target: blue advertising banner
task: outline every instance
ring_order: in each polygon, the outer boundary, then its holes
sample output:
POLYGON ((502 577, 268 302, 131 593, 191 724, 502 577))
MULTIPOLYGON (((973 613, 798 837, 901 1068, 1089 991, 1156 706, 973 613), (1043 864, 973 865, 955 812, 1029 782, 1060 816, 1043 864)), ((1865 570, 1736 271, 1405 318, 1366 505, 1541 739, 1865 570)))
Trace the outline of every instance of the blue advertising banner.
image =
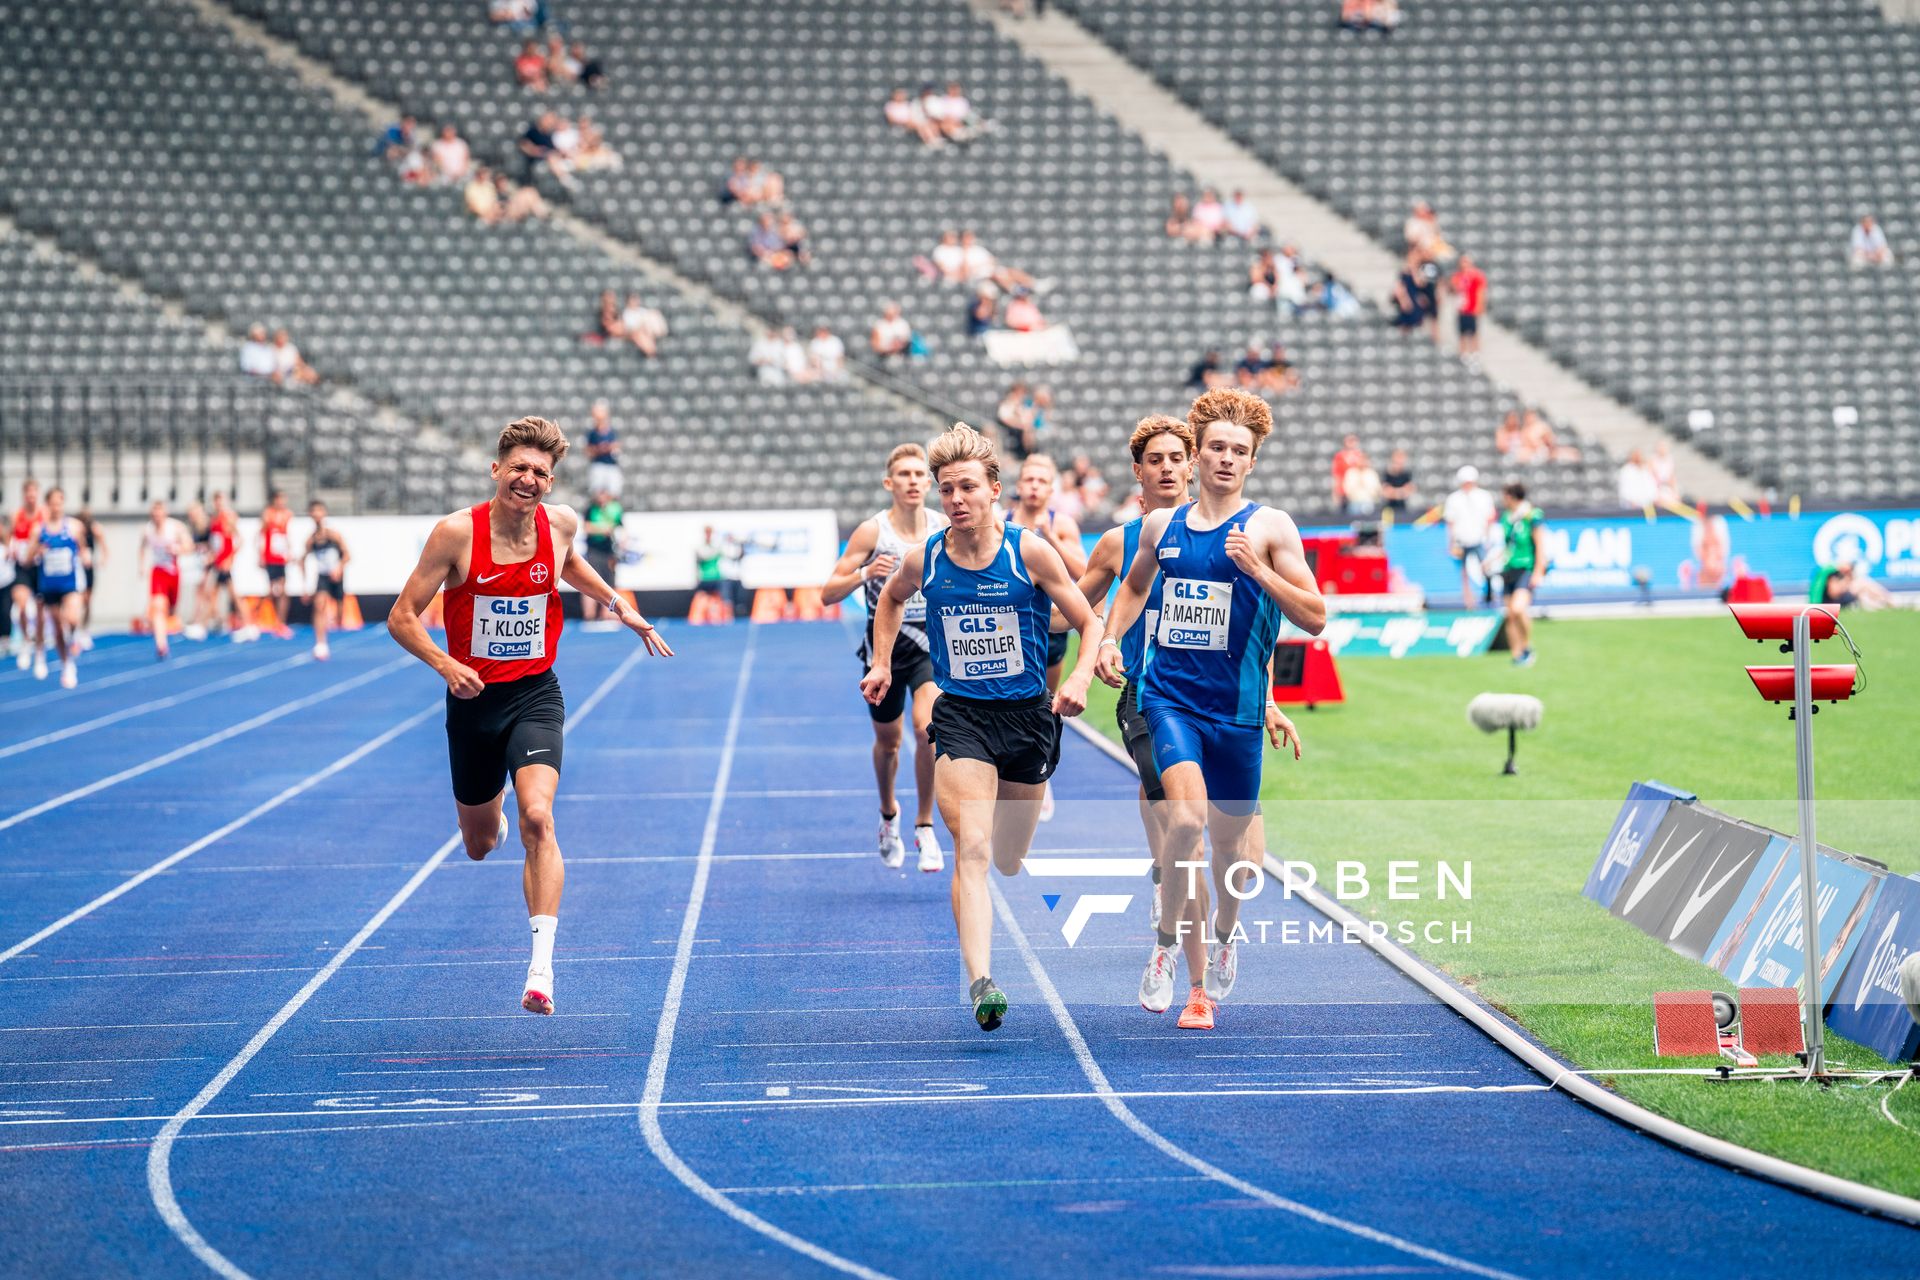
POLYGON ((1920 1027, 1898 994, 1898 969, 1920 946, 1920 881, 1891 877, 1883 881, 1877 901, 1862 933, 1852 960, 1844 972, 1827 1013, 1827 1023, 1835 1031, 1869 1047, 1893 1063, 1920 1057, 1920 1027))
POLYGON ((1621 886, 1635 867, 1646 844, 1665 819, 1668 807, 1674 801, 1693 802, 1694 794, 1670 788, 1656 781, 1633 783, 1582 891, 1585 896, 1605 907, 1611 908, 1621 886))
MULTIPOLYGON (((1713 514, 1704 522, 1666 515, 1650 521, 1641 516, 1556 520, 1548 509, 1546 535, 1552 559, 1541 591, 1548 604, 1554 595, 1638 595, 1635 569, 1646 569, 1653 596, 1719 591, 1742 573, 1766 575, 1780 594, 1798 594, 1820 566, 1851 560, 1891 590, 1920 589, 1920 509, 1824 512, 1746 520, 1736 515, 1713 514)), ((1396 574, 1425 591, 1432 603, 1449 603, 1460 598, 1460 569, 1447 554, 1445 530, 1437 524, 1427 528, 1397 525, 1388 533, 1388 549, 1396 574)))
MULTIPOLYGON (((1771 838, 1702 958, 1739 986, 1797 987, 1804 973, 1800 866, 1797 848, 1784 835, 1771 838)), ((1816 855, 1821 998, 1829 1000, 1862 934, 1861 926, 1872 903, 1877 877, 1868 868, 1822 853, 1816 855)))

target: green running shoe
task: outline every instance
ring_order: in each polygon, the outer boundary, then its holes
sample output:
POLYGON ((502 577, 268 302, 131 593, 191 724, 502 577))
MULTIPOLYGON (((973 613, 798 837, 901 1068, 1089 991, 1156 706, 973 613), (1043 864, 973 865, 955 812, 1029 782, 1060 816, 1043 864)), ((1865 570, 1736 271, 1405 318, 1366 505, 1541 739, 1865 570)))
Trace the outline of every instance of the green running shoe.
POLYGON ((1001 1026, 1008 1006, 1007 998, 990 977, 984 977, 972 983, 969 992, 976 1021, 983 1031, 993 1032, 1001 1026))

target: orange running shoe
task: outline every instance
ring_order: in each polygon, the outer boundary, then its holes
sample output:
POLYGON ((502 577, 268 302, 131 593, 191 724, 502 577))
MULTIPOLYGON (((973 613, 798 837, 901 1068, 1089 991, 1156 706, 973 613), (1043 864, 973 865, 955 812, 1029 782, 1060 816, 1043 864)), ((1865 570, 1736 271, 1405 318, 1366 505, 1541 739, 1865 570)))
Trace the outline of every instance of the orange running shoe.
POLYGON ((1214 1014, 1215 1002, 1207 995, 1201 986, 1190 987, 1189 998, 1178 1020, 1177 1026, 1182 1029, 1210 1030, 1214 1029, 1214 1014))

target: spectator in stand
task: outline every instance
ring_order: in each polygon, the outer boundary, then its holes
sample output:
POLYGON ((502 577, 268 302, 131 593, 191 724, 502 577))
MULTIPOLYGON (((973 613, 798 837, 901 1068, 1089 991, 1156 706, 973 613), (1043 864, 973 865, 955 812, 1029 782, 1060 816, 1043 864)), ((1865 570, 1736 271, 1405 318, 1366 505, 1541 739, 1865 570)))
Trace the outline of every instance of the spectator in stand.
POLYGON ((1416 202, 1402 230, 1407 250, 1426 260, 1450 257, 1452 250, 1443 237, 1434 209, 1427 201, 1416 202))
POLYGON ((1297 248, 1289 244, 1282 245, 1275 259, 1276 268, 1274 294, 1276 303, 1298 314, 1307 308, 1310 297, 1308 279, 1297 248))
POLYGON ((1486 304, 1487 277, 1474 263, 1469 255, 1461 254, 1456 269, 1449 279, 1449 287, 1457 301, 1458 350, 1461 357, 1471 364, 1477 362, 1479 347, 1478 325, 1486 304))
POLYGON ((812 258, 807 243, 808 231, 791 209, 781 211, 778 219, 777 230, 784 249, 796 265, 805 266, 811 264, 812 258))
POLYGON ((966 282, 972 284, 989 281, 1003 292, 1018 289, 1037 289, 1041 283, 1026 271, 1007 266, 999 262, 993 253, 980 243, 972 229, 961 233, 960 244, 963 255, 963 266, 966 282))
POLYGON ((1502 457, 1521 462, 1529 460, 1522 457, 1523 437, 1520 410, 1512 409, 1505 416, 1496 430, 1494 441, 1495 448, 1502 457))
POLYGON ((443 124, 437 139, 429 147, 434 182, 443 185, 453 185, 465 181, 471 169, 471 155, 469 146, 459 135, 452 124, 443 124))
POLYGON ((1377 513, 1383 488, 1381 477, 1366 454, 1362 451, 1358 457, 1346 470, 1342 479, 1342 493, 1345 513, 1354 517, 1369 517, 1377 513))
POLYGON ((1377 30, 1384 37, 1390 37, 1401 21, 1401 13, 1396 0, 1341 0, 1338 23, 1339 28, 1360 33, 1377 30))
POLYGON ((554 134, 560 125, 560 118, 556 112, 547 110, 529 124, 517 141, 517 149, 523 160, 525 177, 531 181, 537 167, 544 165, 559 179, 566 179, 565 159, 555 146, 554 134))
POLYGON ((1269 366, 1266 356, 1259 343, 1250 341, 1243 355, 1234 366, 1235 383, 1243 390, 1256 391, 1260 388, 1269 366))
POLYGON ((590 55, 582 42, 575 42, 570 46, 569 63, 579 84, 591 91, 598 91, 606 85, 606 75, 603 63, 597 55, 590 55))
POLYGON ((941 283, 956 285, 968 283, 966 271, 966 253, 961 244, 959 231, 955 230, 943 231, 940 241, 927 256, 927 262, 941 283))
POLYGON ((780 332, 773 330, 768 330, 757 338, 749 348, 749 361, 759 383, 770 386, 783 386, 788 382, 785 345, 780 332))
POLYGON ((990 283, 982 283, 967 306, 966 327, 967 335, 971 338, 981 338, 995 327, 998 308, 998 293, 990 283))
POLYGON ((1345 477, 1349 469, 1366 461, 1366 455, 1361 448, 1357 435, 1350 433, 1343 437, 1342 446, 1333 457, 1331 465, 1332 497, 1336 506, 1344 504, 1346 493, 1345 477))
POLYGON ((1894 257, 1883 229, 1877 225, 1873 216, 1864 216, 1853 230, 1850 239, 1850 261, 1854 268, 1875 267, 1881 268, 1894 266, 1894 257))
POLYGON ((1565 462, 1578 461, 1582 455, 1577 447, 1560 443, 1552 427, 1539 411, 1529 408, 1522 418, 1521 450, 1531 462, 1565 462))
POLYGON ((795 265, 794 257, 788 249, 771 212, 763 212, 759 216, 753 229, 748 235, 747 246, 750 255, 763 265, 774 271, 785 271, 795 265))
POLYGON ((1136 485, 1110 515, 1113 524, 1124 525, 1144 514, 1144 496, 1136 485))
POLYGON ((1215 189, 1205 188, 1193 208, 1191 221, 1195 229, 1194 239, 1196 243, 1211 244, 1222 234, 1226 223, 1226 213, 1215 189))
POLYGON ((1438 340, 1437 320, 1427 306, 1431 293, 1431 286, 1424 277, 1428 266, 1416 252, 1409 251, 1395 285, 1392 297, 1395 312, 1394 325, 1407 333, 1424 328, 1438 340))
POLYGON ((626 297, 619 319, 629 341, 647 357, 652 358, 658 354, 658 341, 669 333, 666 316, 660 310, 644 305, 638 293, 630 292, 626 297))
POLYGON ((817 326, 808 345, 808 356, 815 380, 826 383, 840 383, 845 381, 848 375, 845 343, 825 326, 817 326))
POLYGON ((1191 368, 1184 386, 1193 390, 1209 390, 1230 385, 1230 379, 1225 370, 1221 353, 1216 349, 1207 351, 1191 368))
POLYGON ((970 142, 986 131, 989 126, 977 116, 971 103, 959 81, 949 81, 943 93, 929 85, 922 95, 922 108, 927 117, 945 140, 958 143, 970 142))
POLYGON ((559 35, 550 35, 545 52, 546 72, 550 84, 557 88, 569 87, 577 81, 577 64, 572 62, 565 42, 559 35))
POLYGON ((1276 341, 1272 345, 1271 350, 1265 361, 1266 367, 1261 379, 1260 390, 1270 396, 1286 393, 1299 387, 1301 378, 1282 343, 1276 341))
POLYGON ((1463 609, 1474 608, 1473 568, 1482 569, 1482 602, 1491 605, 1493 584, 1483 571, 1498 516, 1492 496, 1478 485, 1479 474, 1475 466, 1461 466, 1456 475, 1456 488, 1443 502, 1442 519, 1447 534, 1449 555, 1460 565, 1463 609))
POLYGON ((1641 451, 1633 449, 1617 473, 1617 492, 1620 506, 1635 510, 1652 509, 1658 497, 1658 484, 1641 451))
POLYGON ((298 348, 291 341, 287 330, 283 328, 275 330, 273 340, 273 352, 276 370, 270 379, 277 384, 311 386, 319 381, 319 375, 303 358, 298 348))
MULTIPOLYGON (((588 489, 592 500, 582 517, 586 561, 609 586, 614 585, 624 511, 614 491, 608 491, 591 480, 599 463, 590 464, 588 489)), ((594 592, 581 593, 582 620, 585 627, 594 630, 616 629, 619 624, 608 616, 606 607, 594 592)))
POLYGON ((1679 497, 1675 466, 1670 446, 1664 439, 1655 445, 1652 455, 1647 460, 1648 467, 1654 477, 1660 500, 1667 502, 1677 502, 1679 497))
POLYGON ((590 114, 583 112, 576 125, 578 138, 576 148, 570 158, 575 171, 586 172, 598 169, 617 170, 623 167, 623 160, 619 153, 606 142, 604 135, 590 114))
POLYGON ((416 118, 408 114, 388 127, 379 135, 372 152, 393 164, 399 164, 416 145, 416 118))
POLYGON ((518 34, 532 34, 546 24, 546 17, 543 5, 537 0, 492 0, 489 12, 490 22, 501 25, 518 34))
POLYGON ((552 144, 554 155, 550 168, 561 184, 569 189, 577 189, 578 184, 574 176, 582 144, 582 137, 576 122, 556 115, 552 131, 552 144))
POLYGON ((616 433, 611 425, 609 407, 605 401, 597 401, 591 408, 591 423, 586 440, 588 463, 587 489, 591 492, 617 497, 621 492, 624 478, 618 459, 619 445, 616 433))
POLYGON ((1249 266, 1249 297, 1259 301, 1272 301, 1277 298, 1280 284, 1280 270, 1275 249, 1264 248, 1258 251, 1255 261, 1249 266))
POLYGON ((1890 593, 1851 561, 1843 561, 1832 568, 1817 572, 1811 593, 1816 603, 1830 603, 1845 608, 1853 607, 1866 611, 1875 611, 1891 607, 1894 602, 1890 593))
POLYGON ((796 331, 788 325, 779 331, 780 359, 787 383, 793 385, 803 385, 815 381, 815 373, 805 345, 798 339, 796 331))
POLYGON ((503 211, 492 172, 483 166, 475 168, 463 191, 463 199, 467 211, 483 224, 492 225, 502 221, 503 211))
POLYGON ((1104 506, 1109 493, 1108 483, 1089 455, 1083 452, 1074 455, 1070 469, 1062 478, 1060 491, 1076 493, 1081 510, 1072 513, 1077 520, 1087 515, 1099 512, 1104 506))
POLYGON ((544 198, 530 182, 514 188, 504 173, 497 172, 492 175, 495 193, 500 209, 500 220, 510 223, 517 223, 528 218, 544 219, 548 216, 549 210, 544 198))
POLYGON ((1192 222, 1192 206, 1190 198, 1184 192, 1175 192, 1171 198, 1170 210, 1164 224, 1164 232, 1169 239, 1194 240, 1197 233, 1192 222))
POLYGON ((929 148, 943 145, 941 133, 927 117, 919 101, 912 97, 906 87, 895 87, 884 107, 884 116, 889 126, 913 135, 929 148))
POLYGON ((720 203, 737 203, 743 207, 751 207, 758 204, 781 205, 785 200, 784 181, 780 174, 766 169, 760 161, 746 156, 738 156, 733 162, 732 169, 724 184, 720 203))
POLYGON ((1397 520, 1404 520, 1410 515, 1411 505, 1417 498, 1418 489, 1410 465, 1409 457, 1402 447, 1391 451, 1388 468, 1380 474, 1380 493, 1384 511, 1390 513, 1397 520))
POLYGON ((1257 209, 1247 199, 1243 190, 1235 189, 1223 207, 1223 225, 1226 233, 1248 242, 1258 238, 1262 230, 1257 209))
POLYGON ((1021 380, 1010 385, 996 409, 996 422, 1003 434, 1003 445, 1023 457, 1034 450, 1034 429, 1037 416, 1028 382, 1021 380))
POLYGON ((615 291, 606 288, 599 297, 594 334, 603 346, 631 340, 621 317, 621 309, 615 291))
POLYGON ((1005 324, 1008 330, 1023 333, 1034 333, 1047 329, 1047 324, 1030 290, 1023 287, 1016 289, 1006 307, 1005 324))
POLYGON ((535 93, 543 94, 549 92, 548 68, 546 58, 535 41, 529 40, 524 43, 513 64, 516 81, 523 88, 535 93))
POLYGON ((916 354, 917 336, 911 324, 904 316, 900 305, 894 301, 884 304, 882 316, 871 326, 869 337, 870 351, 880 359, 903 359, 916 354))
POLYGON ((241 371, 250 376, 274 379, 277 367, 273 346, 268 340, 266 328, 260 324, 254 324, 249 329, 246 341, 241 346, 239 360, 241 371))

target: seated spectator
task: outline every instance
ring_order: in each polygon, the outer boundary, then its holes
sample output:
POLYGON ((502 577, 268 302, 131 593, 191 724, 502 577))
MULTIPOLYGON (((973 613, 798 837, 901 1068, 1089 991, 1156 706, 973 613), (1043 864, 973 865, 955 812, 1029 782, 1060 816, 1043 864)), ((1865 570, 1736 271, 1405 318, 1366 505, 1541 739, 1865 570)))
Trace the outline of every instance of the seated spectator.
POLYGON ((1081 452, 1074 456, 1070 469, 1062 478, 1059 486, 1062 492, 1070 491, 1078 495, 1080 511, 1072 513, 1077 520, 1086 514, 1098 512, 1104 507, 1109 491, 1108 483, 1088 454, 1081 452))
POLYGON ((1196 243, 1210 244, 1222 234, 1226 220, 1225 208, 1214 189, 1207 187, 1193 207, 1192 223, 1196 230, 1194 237, 1196 243))
POLYGON ((265 326, 255 323, 249 329, 246 341, 242 344, 239 357, 241 372, 252 376, 273 379, 277 369, 274 347, 269 343, 265 326))
POLYGON ((1437 317, 1426 307, 1430 289, 1423 275, 1427 264, 1418 253, 1410 250, 1407 255, 1392 294, 1395 326, 1409 333, 1425 327, 1438 342, 1437 317))
POLYGON ((1184 386, 1194 390, 1210 390, 1229 385, 1229 381, 1220 352, 1216 349, 1207 351, 1191 368, 1184 386))
POLYGON ((589 172, 595 170, 617 170, 623 167, 623 157, 607 143, 603 133, 589 113, 582 113, 577 122, 578 143, 570 158, 573 169, 579 172, 589 172))
POLYGON ((610 423, 610 409, 605 401, 597 401, 590 408, 591 424, 586 437, 585 446, 589 464, 587 486, 590 492, 618 496, 623 486, 623 477, 618 459, 620 449, 616 433, 610 423))
POLYGON ((1171 199, 1170 210, 1164 224, 1164 233, 1170 239, 1191 240, 1194 236, 1191 200, 1184 192, 1175 192, 1171 199))
POLYGON ((1647 466, 1653 475, 1660 500, 1677 503, 1679 497, 1675 465, 1669 444, 1663 439, 1656 444, 1652 454, 1647 460, 1647 466))
POLYGON ((1249 266, 1249 297, 1259 301, 1273 301, 1278 297, 1280 282, 1280 269, 1275 249, 1267 248, 1259 251, 1254 262, 1249 266))
POLYGON ((919 101, 913 98, 905 87, 895 87, 883 109, 884 117, 890 126, 917 137, 926 146, 937 147, 943 144, 941 133, 927 117, 919 101))
POLYGON ((517 84, 531 92, 544 94, 550 90, 547 59, 535 42, 529 39, 523 45, 513 64, 517 84))
POLYGON ((669 333, 666 316, 660 310, 644 305, 638 293, 628 292, 619 319, 628 340, 648 358, 658 355, 658 341, 669 333))
POLYGON ((1008 330, 1024 333, 1034 333, 1045 329, 1047 324, 1029 289, 1023 287, 1016 289, 1006 308, 1005 325, 1008 330))
POLYGON ((1620 505, 1624 508, 1639 510, 1653 507, 1658 497, 1658 484, 1639 449, 1631 451, 1619 470, 1617 477, 1617 492, 1620 505))
POLYGON ((372 152, 390 163, 397 164, 416 146, 416 118, 408 114, 389 126, 379 135, 372 152))
POLYGON ((451 185, 465 181, 471 166, 471 155, 469 146, 458 134, 452 124, 443 124, 437 139, 429 147, 434 181, 443 185, 451 185))
POLYGON ((552 144, 554 155, 550 168, 560 182, 569 189, 577 189, 578 184, 574 177, 582 142, 579 126, 574 121, 561 117, 556 117, 552 131, 552 144))
POLYGON ((911 324, 904 316, 898 303, 890 302, 885 304, 882 315, 871 327, 869 337, 870 349, 876 357, 883 359, 906 358, 920 353, 916 349, 918 343, 917 336, 911 324))
POLYGON ((722 194, 722 203, 736 203, 745 208, 759 204, 779 205, 784 202, 784 180, 780 174, 766 169, 760 161, 741 155, 735 159, 722 194))
POLYGON ((1019 450, 1022 456, 1033 451, 1033 431, 1037 417, 1029 384, 1023 380, 1018 380, 1009 387, 996 409, 996 420, 1006 447, 1019 450))
POLYGON ((1852 607, 1872 611, 1888 608, 1894 603, 1891 594, 1850 560, 1816 574, 1813 591, 1814 603, 1834 603, 1842 608, 1852 607))
POLYGON ((518 34, 530 34, 545 25, 544 5, 537 0, 491 0, 489 18, 492 23, 504 26, 518 34))
POLYGON ((411 185, 425 185, 431 181, 432 173, 424 148, 417 145, 408 150, 398 163, 396 172, 402 182, 411 185))
POLYGON ((1517 461, 1523 460, 1520 456, 1523 443, 1523 436, 1520 411, 1515 408, 1507 413, 1496 430, 1494 445, 1501 456, 1517 461))
POLYGON ((603 346, 630 340, 625 324, 621 317, 621 308, 614 290, 606 289, 600 294, 594 335, 603 346))
POLYGON ((769 330, 756 339, 749 349, 749 360, 758 381, 764 385, 773 386, 787 385, 788 380, 785 344, 780 333, 774 330, 769 330))
POLYGON ((750 255, 771 270, 782 271, 789 269, 794 265, 793 255, 789 251, 771 212, 762 212, 748 238, 747 245, 750 255))
POLYGON ((1345 471, 1342 480, 1343 507, 1346 514, 1353 517, 1370 517, 1378 511, 1383 487, 1381 476, 1363 451, 1345 471))
POLYGON ((1403 235, 1406 248, 1424 259, 1451 256, 1442 250, 1448 248, 1441 232, 1435 212, 1429 202, 1421 201, 1415 204, 1403 227, 1403 235))
POLYGON ((550 84, 557 88, 568 87, 577 81, 576 64, 571 62, 566 44, 560 35, 551 35, 545 51, 546 73, 550 84))
POLYGON ((277 384, 311 386, 319 381, 319 373, 306 363, 298 349, 291 341, 287 330, 282 328, 275 331, 273 339, 273 353, 275 364, 275 370, 270 379, 277 384))
POLYGON ((995 327, 998 308, 998 291, 989 283, 982 283, 967 307, 966 328, 969 338, 980 338, 995 327))
POLYGON ((1246 198, 1244 191, 1236 189, 1223 207, 1224 231, 1249 243, 1260 235, 1261 227, 1257 210, 1246 198))
POLYGON ((484 224, 492 225, 500 221, 504 213, 499 199, 493 173, 482 165, 475 169, 463 192, 464 203, 468 212, 484 224))
POLYGON ((1128 523, 1144 514, 1144 498, 1140 489, 1136 486, 1113 511, 1110 516, 1113 523, 1123 525, 1128 523))
POLYGON ((1331 464, 1332 496, 1336 505, 1343 506, 1346 499, 1345 474, 1353 467, 1366 461, 1366 455, 1361 448, 1357 435, 1350 433, 1343 437, 1342 446, 1335 454, 1331 464))
POLYGON ((1270 396, 1286 393, 1299 387, 1301 378, 1282 343, 1274 342, 1266 359, 1266 368, 1260 379, 1259 389, 1264 394, 1270 396))
POLYGON ((1370 26, 1369 17, 1373 0, 1341 0, 1338 23, 1340 28, 1357 32, 1365 32, 1370 26))
POLYGON ((962 231, 960 242, 965 283, 974 284, 989 281, 1000 290, 1037 289, 1041 284, 1028 272, 1001 264, 992 252, 978 242, 973 230, 962 231))
POLYGON ((568 61, 576 81, 590 91, 598 91, 606 85, 606 74, 603 64, 597 55, 589 55, 583 43, 575 41, 570 47, 568 61))
POLYGON ((1384 509, 1401 521, 1411 514, 1411 505, 1417 498, 1418 490, 1406 451, 1401 447, 1391 451, 1388 468, 1380 474, 1380 495, 1384 509))
POLYGON ((1305 269, 1299 258, 1298 250, 1293 245, 1282 245, 1276 257, 1276 278, 1274 300, 1281 306, 1289 308, 1296 314, 1306 309, 1309 301, 1309 290, 1305 269))
POLYGON ((929 252, 928 259, 933 271, 941 283, 957 285, 968 283, 966 252, 961 244, 959 233, 953 229, 942 233, 940 242, 929 252))
POLYGON ((500 220, 510 223, 517 223, 529 218, 544 219, 549 215, 549 209, 541 193, 530 183, 514 187, 504 173, 495 172, 493 176, 495 194, 500 206, 500 220))
POLYGON ((922 97, 922 108, 928 119, 946 141, 958 143, 970 142, 986 131, 987 125, 976 114, 960 83, 949 80, 943 92, 933 90, 930 85, 922 97))
POLYGON ((790 326, 781 328, 780 335, 782 363, 789 383, 799 385, 810 383, 816 380, 815 371, 806 346, 798 339, 796 331, 790 326))
POLYGON ((784 248, 794 263, 802 266, 809 265, 812 260, 810 251, 807 245, 807 230, 791 210, 783 210, 779 216, 776 230, 784 248))
POLYGON ((817 326, 808 345, 808 356, 815 380, 825 383, 840 383, 845 381, 848 375, 845 343, 825 326, 817 326))
POLYGON ((1894 265, 1894 257, 1884 232, 1872 216, 1864 216, 1852 231, 1850 239, 1850 261, 1854 268, 1879 267, 1890 267, 1894 265))
POLYGON ((1536 409, 1527 409, 1522 419, 1520 452, 1525 455, 1524 460, 1535 462, 1563 462, 1578 461, 1582 455, 1576 446, 1561 444, 1551 426, 1536 409))
POLYGON ((1235 381, 1242 390, 1257 390, 1269 368, 1265 355, 1258 342, 1249 342, 1243 355, 1234 366, 1235 381))
POLYGON ((556 112, 547 110, 529 124, 517 141, 517 149, 523 160, 525 177, 531 180, 538 166, 546 166, 559 180, 567 178, 565 158, 555 145, 554 133, 560 128, 561 120, 556 112))
POLYGON ((1363 309, 1357 297, 1332 275, 1325 275, 1312 291, 1311 298, 1312 304, 1329 315, 1339 317, 1359 316, 1363 309))

